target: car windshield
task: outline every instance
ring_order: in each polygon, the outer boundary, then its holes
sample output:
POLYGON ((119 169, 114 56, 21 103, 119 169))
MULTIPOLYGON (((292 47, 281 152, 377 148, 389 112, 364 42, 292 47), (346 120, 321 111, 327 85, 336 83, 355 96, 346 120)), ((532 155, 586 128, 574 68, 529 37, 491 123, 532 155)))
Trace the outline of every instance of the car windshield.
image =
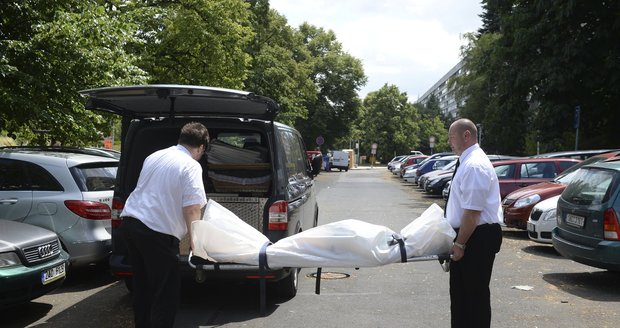
POLYGON ((617 185, 617 172, 603 169, 590 168, 577 171, 573 179, 562 194, 563 199, 571 203, 581 205, 599 205, 606 202, 617 185))
POLYGON ((450 162, 441 168, 443 170, 452 170, 456 165, 457 160, 454 160, 450 162))
POLYGON ((596 156, 585 160, 572 166, 566 170, 552 181, 563 184, 569 184, 572 180, 574 178, 575 174, 582 166, 595 163, 600 162, 608 158, 596 156))

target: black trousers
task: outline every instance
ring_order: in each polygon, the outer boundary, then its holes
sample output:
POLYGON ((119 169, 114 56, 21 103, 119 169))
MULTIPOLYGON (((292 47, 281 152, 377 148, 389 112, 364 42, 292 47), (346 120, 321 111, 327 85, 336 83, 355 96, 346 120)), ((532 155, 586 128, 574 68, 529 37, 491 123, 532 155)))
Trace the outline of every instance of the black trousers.
POLYGON ((451 327, 475 328, 484 327, 490 327, 491 317, 490 292, 489 287, 495 255, 499 251, 502 241, 502 232, 499 224, 484 224, 477 227, 467 243, 465 254, 461 260, 450 262, 450 288, 451 310, 451 327))
POLYGON ((179 241, 176 237, 154 231, 135 218, 125 217, 122 224, 122 230, 127 246, 129 258, 133 272, 133 303, 135 327, 173 327, 180 297, 180 279, 178 258, 179 250, 179 241))

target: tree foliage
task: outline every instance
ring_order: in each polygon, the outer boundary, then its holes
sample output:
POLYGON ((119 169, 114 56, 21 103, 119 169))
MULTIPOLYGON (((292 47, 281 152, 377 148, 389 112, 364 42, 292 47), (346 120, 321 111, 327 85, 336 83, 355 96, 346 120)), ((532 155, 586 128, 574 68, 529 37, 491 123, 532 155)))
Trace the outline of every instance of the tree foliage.
POLYGON ((343 51, 334 33, 308 24, 295 28, 288 25, 285 18, 270 8, 268 0, 137 0, 16 0, 1 3, 0 9, 0 131, 15 133, 24 141, 45 144, 57 141, 76 145, 97 143, 116 124, 111 117, 84 110, 83 101, 76 91, 94 87, 151 83, 172 83, 201 85, 248 90, 275 99, 281 106, 280 121, 294 125, 303 132, 309 145, 321 133, 332 147, 351 135, 353 121, 358 117, 361 103, 357 93, 366 80, 360 60, 343 51))
POLYGON ((149 75, 149 83, 167 83, 197 85, 206 85, 218 87, 238 89, 242 88, 250 70, 251 56, 245 51, 254 37, 254 32, 249 24, 250 12, 248 3, 242 0, 179 0, 174 2, 160 1, 158 6, 148 3, 134 5, 127 10, 134 18, 140 28, 136 31, 145 42, 142 51, 138 52, 141 66, 149 75))
POLYGON ((385 160, 389 160, 396 154, 407 154, 412 150, 416 149, 420 143, 419 135, 421 131, 420 127, 417 122, 420 118, 419 112, 413 105, 408 102, 407 94, 400 91, 397 86, 385 84, 380 90, 368 94, 363 103, 363 116, 361 120, 360 128, 363 132, 361 140, 361 148, 360 153, 367 154, 371 154, 371 146, 374 142, 378 145, 377 150, 377 157, 385 160))
POLYGON ((360 60, 344 52, 333 31, 327 31, 304 22, 299 28, 303 43, 311 55, 311 80, 316 90, 316 98, 305 99, 304 104, 308 111, 307 119, 303 118, 297 119, 295 125, 302 133, 308 146, 313 148, 315 138, 322 136, 325 141, 325 149, 332 149, 338 146, 342 148, 344 140, 351 137, 353 129, 353 123, 359 115, 361 103, 357 93, 367 80, 360 60))
POLYGON ((95 1, 60 0, 50 1, 25 0, 4 3, 0 8, 0 106, 0 130, 36 135, 35 139, 40 143, 58 142, 80 144, 86 141, 99 139, 101 131, 109 130, 109 123, 99 115, 85 111, 77 91, 94 86, 117 84, 132 84, 144 82, 146 78, 145 74, 136 64, 136 57, 125 51, 124 45, 129 42, 138 42, 132 34, 126 32, 135 30, 135 26, 127 21, 122 14, 107 12, 104 6, 95 1))
POLYGON ((278 120, 286 124, 293 124, 298 119, 304 119, 308 117, 307 101, 314 101, 317 96, 317 91, 310 77, 312 72, 312 58, 299 33, 287 24, 286 19, 275 11, 263 12, 265 6, 258 4, 253 7, 255 12, 254 17, 254 24, 255 37, 250 47, 250 53, 253 59, 251 70, 245 84, 245 88, 259 94, 269 96, 278 102, 281 108, 278 120))
POLYGON ((620 113, 616 108, 620 105, 620 45, 617 37, 620 31, 620 3, 615 1, 566 1, 554 0, 510 1, 488 0, 483 2, 485 10, 483 20, 485 24, 478 35, 470 37, 470 43, 463 51, 466 73, 459 82, 459 96, 467 98, 467 104, 460 114, 483 124, 486 136, 485 148, 502 153, 527 154, 534 153, 539 145, 541 152, 571 149, 575 146, 574 112, 578 105, 581 109, 579 148, 615 148, 618 144, 614 132, 620 113))

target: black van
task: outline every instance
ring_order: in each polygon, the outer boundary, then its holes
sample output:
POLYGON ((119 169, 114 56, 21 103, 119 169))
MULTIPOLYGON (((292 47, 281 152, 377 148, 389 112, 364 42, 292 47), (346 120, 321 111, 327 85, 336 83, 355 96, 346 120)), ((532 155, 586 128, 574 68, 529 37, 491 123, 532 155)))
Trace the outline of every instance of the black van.
MULTIPOLYGON (((153 152, 177 144, 180 128, 186 123, 192 121, 202 122, 209 129, 211 140, 210 149, 200 161, 203 168, 203 177, 207 196, 224 206, 268 237, 272 242, 316 226, 318 222, 318 206, 316 201, 313 178, 321 168, 312 169, 305 152, 306 148, 300 133, 293 128, 274 121, 278 111, 278 105, 271 99, 243 91, 197 86, 169 85, 143 85, 92 89, 79 91, 87 100, 86 109, 115 113, 122 116, 122 146, 112 209, 112 251, 110 263, 112 273, 124 279, 131 290, 131 268, 127 259, 125 246, 119 232, 122 221, 119 216, 126 200, 135 187, 144 159, 153 152)), ((269 282, 277 282, 276 287, 281 294, 291 297, 296 295, 299 268, 287 268, 268 272, 269 282)), ((227 264, 219 264, 220 270, 206 271, 206 279, 252 279, 260 276, 258 268, 231 265, 231 269, 223 269, 227 264)), ((188 264, 189 244, 186 237, 180 245, 180 264, 184 269, 192 270, 188 264)))

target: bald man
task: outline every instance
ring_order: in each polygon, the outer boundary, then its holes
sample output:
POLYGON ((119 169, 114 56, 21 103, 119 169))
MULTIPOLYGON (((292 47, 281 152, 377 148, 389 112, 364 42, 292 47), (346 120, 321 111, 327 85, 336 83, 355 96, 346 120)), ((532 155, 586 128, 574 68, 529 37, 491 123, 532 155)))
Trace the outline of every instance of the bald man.
POLYGON ((452 248, 453 261, 450 270, 451 327, 490 327, 491 317, 490 292, 489 286, 495 255, 500 249, 502 238, 500 223, 502 219, 502 211, 498 180, 492 164, 477 142, 477 127, 470 119, 458 119, 449 128, 449 143, 452 149, 460 157, 451 183, 450 192, 446 207, 446 218, 458 234, 452 248))

